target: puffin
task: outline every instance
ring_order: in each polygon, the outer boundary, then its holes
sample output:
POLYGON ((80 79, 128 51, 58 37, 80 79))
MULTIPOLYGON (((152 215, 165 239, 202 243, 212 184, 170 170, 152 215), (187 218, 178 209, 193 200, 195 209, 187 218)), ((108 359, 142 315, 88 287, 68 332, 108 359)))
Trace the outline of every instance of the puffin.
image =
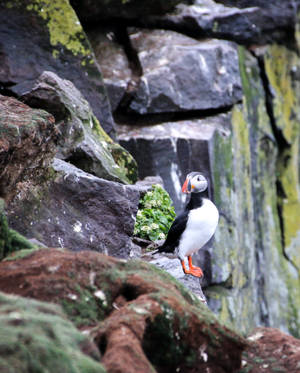
POLYGON ((175 219, 170 228, 166 239, 163 245, 158 248, 159 252, 176 254, 181 263, 184 274, 192 275, 199 278, 203 276, 203 272, 201 268, 197 267, 192 264, 192 255, 203 247, 212 237, 217 227, 219 219, 219 213, 217 208, 213 202, 208 198, 206 198, 206 191, 208 188, 208 181, 201 172, 192 172, 187 175, 182 188, 182 193, 190 194, 190 198, 183 211, 175 219), (189 268, 186 268, 185 261, 186 256, 188 259, 189 268))

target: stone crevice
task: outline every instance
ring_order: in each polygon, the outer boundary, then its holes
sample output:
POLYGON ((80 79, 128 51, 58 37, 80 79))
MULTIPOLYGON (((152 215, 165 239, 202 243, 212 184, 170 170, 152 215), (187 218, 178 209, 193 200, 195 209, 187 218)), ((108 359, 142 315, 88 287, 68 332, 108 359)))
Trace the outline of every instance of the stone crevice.
POLYGON ((167 122, 174 122, 188 120, 194 120, 207 118, 222 114, 226 114, 231 112, 233 106, 232 105, 228 106, 224 106, 219 108, 213 108, 205 110, 191 110, 180 112, 169 112, 149 114, 141 114, 124 112, 120 107, 116 112, 114 118, 117 124, 123 124, 145 126, 150 125, 161 124, 167 122))
POLYGON ((114 33, 117 43, 121 45, 128 60, 129 67, 131 71, 131 78, 128 83, 126 90, 116 110, 121 111, 128 107, 137 88, 139 84, 140 79, 143 74, 143 69, 136 50, 133 46, 130 39, 127 26, 122 23, 115 29, 114 33))
POLYGON ((12 87, 16 84, 12 82, 1 82, 0 80, 0 93, 1 95, 11 97, 18 98, 18 96, 16 93, 15 94, 11 88, 12 87))

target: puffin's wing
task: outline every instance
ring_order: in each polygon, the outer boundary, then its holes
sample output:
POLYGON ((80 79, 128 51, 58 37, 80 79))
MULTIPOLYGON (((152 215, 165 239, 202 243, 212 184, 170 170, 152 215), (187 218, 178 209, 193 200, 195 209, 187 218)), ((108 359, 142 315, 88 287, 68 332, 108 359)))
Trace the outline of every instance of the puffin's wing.
POLYGON ((179 244, 180 238, 182 234, 186 227, 188 218, 189 211, 184 211, 184 212, 177 216, 170 228, 166 239, 163 245, 158 248, 159 253, 160 252, 174 252, 174 251, 179 244))

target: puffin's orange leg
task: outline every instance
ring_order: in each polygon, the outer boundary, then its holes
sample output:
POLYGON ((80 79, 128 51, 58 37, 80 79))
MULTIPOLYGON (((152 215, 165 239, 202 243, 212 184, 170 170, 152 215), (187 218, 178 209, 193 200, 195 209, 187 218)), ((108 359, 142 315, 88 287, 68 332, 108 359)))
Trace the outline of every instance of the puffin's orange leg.
POLYGON ((203 272, 201 268, 199 267, 197 267, 193 266, 192 261, 192 257, 190 256, 188 256, 188 261, 190 270, 192 270, 200 272, 200 277, 204 276, 203 275, 203 272))
POLYGON ((191 265, 192 263, 190 255, 188 258, 189 260, 189 269, 186 269, 185 262, 182 260, 181 262, 182 268, 185 274, 190 274, 196 277, 201 277, 203 276, 203 272, 202 272, 201 268, 195 267, 191 265))

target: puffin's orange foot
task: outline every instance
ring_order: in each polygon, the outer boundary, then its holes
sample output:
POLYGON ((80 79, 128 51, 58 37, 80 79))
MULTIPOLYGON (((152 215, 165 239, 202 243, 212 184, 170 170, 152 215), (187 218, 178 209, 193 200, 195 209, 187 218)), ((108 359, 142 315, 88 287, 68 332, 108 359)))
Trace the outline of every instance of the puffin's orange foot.
POLYGON ((185 274, 190 274, 196 277, 203 277, 203 271, 198 267, 190 266, 190 268, 188 269, 186 269, 184 261, 181 261, 182 268, 185 274))
POLYGON ((199 278, 203 277, 203 271, 200 269, 202 268, 194 267, 194 269, 185 270, 185 272, 184 270, 185 274, 190 274, 194 276, 199 278))
POLYGON ((188 256, 188 261, 190 270, 192 270, 196 271, 200 273, 200 277, 204 276, 203 275, 203 272, 201 268, 199 267, 197 267, 193 266, 192 261, 192 257, 190 256, 188 256))
POLYGON ((201 268, 200 267, 196 267, 192 266, 194 267, 190 267, 190 271, 192 271, 192 273, 190 273, 197 277, 203 277, 203 272, 201 268))

